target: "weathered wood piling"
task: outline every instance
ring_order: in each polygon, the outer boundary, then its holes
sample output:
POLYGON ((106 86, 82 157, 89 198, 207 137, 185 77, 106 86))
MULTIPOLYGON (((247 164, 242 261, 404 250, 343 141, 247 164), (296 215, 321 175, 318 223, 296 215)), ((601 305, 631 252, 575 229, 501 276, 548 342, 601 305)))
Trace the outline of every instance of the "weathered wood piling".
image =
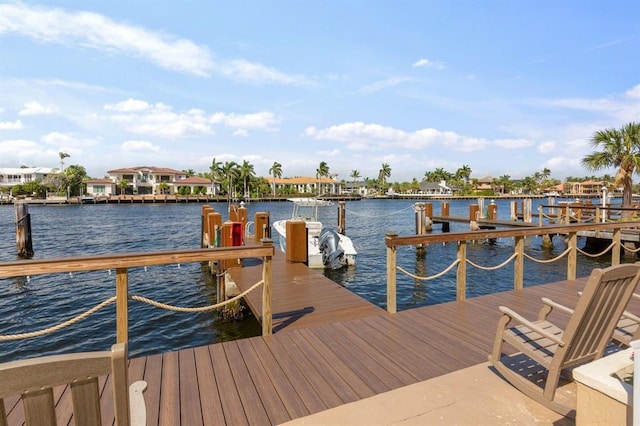
POLYGON ((34 255, 32 239, 31 224, 30 215, 28 211, 28 204, 21 202, 15 204, 16 232, 16 240, 18 256, 22 258, 30 258, 34 255))

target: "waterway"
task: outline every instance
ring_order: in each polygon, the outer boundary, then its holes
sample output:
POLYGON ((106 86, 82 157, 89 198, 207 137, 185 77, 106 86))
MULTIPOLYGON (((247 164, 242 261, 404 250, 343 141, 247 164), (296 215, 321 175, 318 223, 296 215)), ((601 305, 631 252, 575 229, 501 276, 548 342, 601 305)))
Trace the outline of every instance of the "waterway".
MULTIPOLYGON (((200 215, 202 204, 133 204, 30 206, 35 258, 40 259, 116 253, 143 252, 198 248, 200 243, 200 215)), ((49 327, 72 317, 115 295, 115 270, 0 279, 0 335, 28 332, 49 327)), ((415 230, 414 200, 386 200, 347 201, 347 235, 352 238, 358 251, 357 265, 338 271, 324 271, 327 276, 351 291, 381 307, 386 305, 386 250, 383 238, 388 231, 410 236, 415 230)), ((133 301, 130 305, 130 355, 147 355, 260 334, 260 326, 247 310, 243 321, 222 321, 216 313, 183 314, 166 311, 133 301)), ((215 303, 215 280, 200 263, 131 269, 129 279, 130 293, 179 306, 200 306, 215 303)), ((111 305, 73 326, 46 336, 15 341, 0 342, 0 362, 41 355, 76 351, 105 350, 115 341, 115 307, 111 305)), ((434 281, 419 281, 398 274, 398 310, 455 300, 455 270, 434 281)), ((398 265, 419 275, 432 275, 445 269, 455 258, 455 244, 435 244, 428 247, 425 255, 419 255, 412 246, 398 249, 398 265)), ((513 286, 513 263, 494 271, 483 271, 467 267, 468 297, 508 290, 513 286)), ((468 258, 479 265, 492 266, 502 263, 513 253, 513 238, 471 243, 468 248, 468 258)), ((525 287, 566 279, 566 260, 547 264, 525 261, 525 287)), ((16 260, 14 210, 12 206, 0 206, 0 262, 16 260)), ((289 218, 292 206, 289 202, 246 203, 251 219, 255 212, 269 212, 271 221, 289 218)), ((563 239, 555 237, 553 250, 543 250, 539 238, 526 239, 526 253, 541 259, 553 258, 566 249, 563 239)), ((579 255, 578 276, 588 275, 592 267, 610 265, 610 258, 593 259, 579 255)), ((473 200, 450 201, 450 215, 466 217, 473 200)), ((320 210, 320 219, 327 225, 337 225, 337 210, 335 206, 320 210)), ((498 200, 498 218, 508 220, 510 208, 508 200, 498 200)), ((467 231, 468 224, 452 223, 451 231, 467 231)), ((227 212, 227 203, 212 203, 216 211, 227 212)), ((440 201, 434 201, 434 214, 440 214, 440 201)), ((533 200, 533 212, 537 211, 537 204, 548 202, 544 200, 533 200)), ((439 225, 434 225, 434 233, 442 232, 439 225)))

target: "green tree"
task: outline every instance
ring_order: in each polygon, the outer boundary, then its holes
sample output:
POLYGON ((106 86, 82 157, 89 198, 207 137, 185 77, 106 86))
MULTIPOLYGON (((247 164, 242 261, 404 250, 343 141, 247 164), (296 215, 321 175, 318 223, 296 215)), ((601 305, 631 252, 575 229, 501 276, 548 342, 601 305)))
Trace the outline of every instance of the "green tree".
POLYGON ((254 166, 245 159, 238 169, 238 177, 243 180, 244 188, 244 198, 250 198, 249 186, 249 182, 255 175, 254 166))
POLYGON ((383 163, 380 170, 379 171, 378 179, 381 187, 385 187, 386 179, 391 176, 391 168, 388 163, 383 163))
POLYGON ((463 180, 465 184, 469 183, 470 176, 472 172, 471 168, 467 165, 462 165, 456 172, 456 177, 463 180))
POLYGON ((79 165, 70 165, 64 172, 68 179, 69 194, 72 196, 78 196, 82 194, 86 188, 85 183, 88 177, 87 173, 84 167, 79 165))
MULTIPOLYGON (((611 128, 595 132, 590 141, 592 147, 600 150, 587 155, 581 160, 582 165, 589 171, 594 171, 606 168, 618 168, 614 181, 614 187, 623 186, 623 192, 622 207, 630 207, 632 202, 633 172, 640 172, 640 123, 632 122, 619 129, 611 128)), ((624 212, 624 217, 629 217, 630 212, 624 212)))
POLYGON ((357 182, 357 179, 360 178, 360 174, 359 171, 354 169, 353 171, 352 169, 350 176, 353 180, 354 183, 357 182))
POLYGON ((186 175, 187 177, 191 177, 195 175, 196 173, 193 169, 190 169, 186 170, 182 170, 186 175))
POLYGON ((330 176, 329 175, 329 173, 330 169, 327 163, 323 161, 321 162, 320 162, 319 166, 316 170, 316 177, 318 181, 317 195, 320 195, 321 187, 321 178, 330 176))
POLYGON ((64 159, 70 157, 70 154, 63 152, 59 152, 60 161, 61 167, 61 171, 64 171, 64 159))
POLYGON ((168 183, 164 182, 161 182, 158 187, 160 194, 167 194, 168 192, 170 187, 169 187, 168 183))
POLYGON ((117 183, 117 186, 119 190, 121 195, 126 194, 126 190, 129 184, 128 180, 126 179, 122 179, 121 181, 117 183))
POLYGON ((209 168, 210 172, 209 177, 212 181, 212 192, 215 197, 217 194, 217 187, 216 183, 221 179, 222 173, 222 162, 216 160, 215 156, 212 160, 211 166, 209 168))
POLYGON ((282 174, 282 166, 279 162, 275 161, 271 167, 268 172, 272 177, 273 175, 273 195, 275 198, 276 194, 276 183, 275 185, 276 178, 281 178, 282 174))
POLYGON ((227 186, 227 199, 229 203, 233 197, 234 193, 234 186, 233 181, 234 177, 237 178, 239 174, 238 169, 238 164, 232 161, 230 162, 225 162, 222 168, 222 173, 225 178, 227 186))
POLYGON ((43 179, 42 184, 45 187, 50 191, 54 192, 58 195, 66 194, 66 189, 68 185, 68 177, 63 173, 53 173, 48 175, 43 179))

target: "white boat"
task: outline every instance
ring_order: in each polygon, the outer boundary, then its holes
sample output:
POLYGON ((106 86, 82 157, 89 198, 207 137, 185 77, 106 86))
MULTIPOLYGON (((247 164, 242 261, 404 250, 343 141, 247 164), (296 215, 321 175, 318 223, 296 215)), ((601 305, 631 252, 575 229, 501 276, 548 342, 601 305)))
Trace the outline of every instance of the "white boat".
POLYGON ((333 205, 331 201, 303 198, 292 198, 293 206, 293 212, 290 219, 275 221, 272 226, 278 234, 281 250, 286 253, 286 222, 291 219, 306 222, 308 250, 308 266, 315 268, 324 268, 339 269, 346 266, 355 264, 357 253, 351 239, 329 228, 325 228, 318 218, 318 208, 333 205))

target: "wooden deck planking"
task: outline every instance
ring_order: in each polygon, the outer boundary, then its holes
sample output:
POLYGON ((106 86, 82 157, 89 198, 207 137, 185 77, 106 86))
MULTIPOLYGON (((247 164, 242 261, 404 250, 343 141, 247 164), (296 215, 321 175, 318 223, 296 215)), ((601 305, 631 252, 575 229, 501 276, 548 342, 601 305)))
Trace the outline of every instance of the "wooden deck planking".
MULTIPOLYGON (((485 362, 491 349, 499 316, 498 306, 507 305, 534 319, 541 304, 540 297, 546 296, 568 305, 577 299, 577 292, 584 286, 584 279, 557 283, 472 298, 462 302, 453 302, 403 311, 392 315, 378 315, 303 328, 288 329, 271 336, 259 337, 132 359, 130 363, 130 380, 146 379, 150 387, 145 394, 149 424, 275 424, 485 362)), ((633 301, 630 310, 640 312, 640 301, 633 301)))
MULTIPOLYGON (((308 268, 303 264, 287 262, 283 253, 277 252, 272 261, 272 297, 273 329, 275 333, 290 328, 301 328, 327 322, 342 321, 376 315, 384 315, 386 311, 358 296, 322 275, 320 271, 308 268)), ((230 269, 230 275, 241 291, 245 290, 261 279, 262 265, 230 269)), ((262 310, 262 290, 252 292, 245 297, 246 302, 256 317, 260 318, 262 310)))

